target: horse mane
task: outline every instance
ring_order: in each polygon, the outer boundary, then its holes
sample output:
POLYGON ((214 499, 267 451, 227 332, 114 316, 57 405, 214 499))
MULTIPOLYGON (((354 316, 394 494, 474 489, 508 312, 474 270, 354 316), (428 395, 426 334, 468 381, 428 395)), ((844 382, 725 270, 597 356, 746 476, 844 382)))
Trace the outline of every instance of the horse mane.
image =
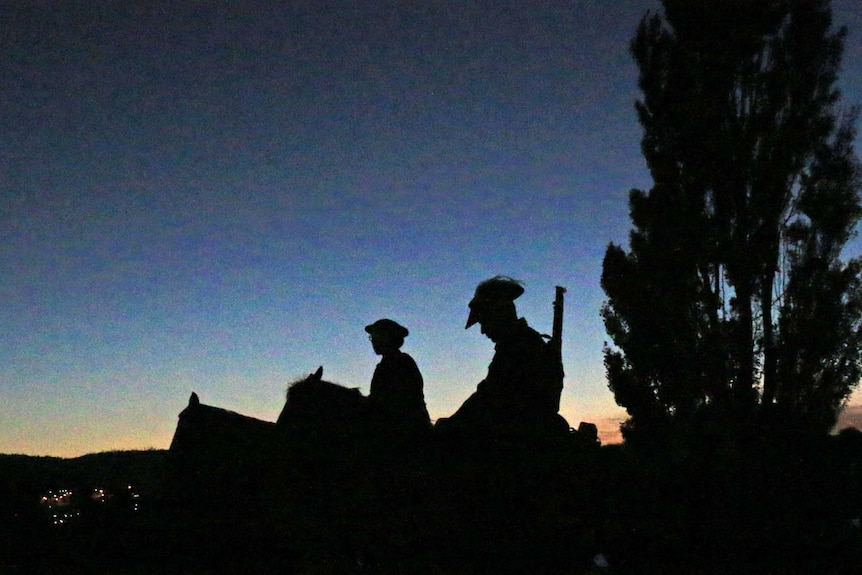
POLYGON ((361 395, 361 392, 358 387, 349 387, 336 383, 325 380, 313 380, 308 377, 300 378, 288 384, 286 392, 286 399, 289 400, 298 395, 309 393, 341 393, 349 392, 361 395))

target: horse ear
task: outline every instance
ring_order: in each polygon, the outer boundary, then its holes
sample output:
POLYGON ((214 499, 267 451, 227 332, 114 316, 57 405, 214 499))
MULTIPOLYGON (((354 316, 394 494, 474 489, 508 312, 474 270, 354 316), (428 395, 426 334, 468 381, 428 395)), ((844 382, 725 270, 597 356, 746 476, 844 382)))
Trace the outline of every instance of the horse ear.
POLYGON ((189 399, 189 406, 196 406, 200 404, 199 398, 197 394, 193 391, 189 399))
POLYGON ((312 379, 318 381, 322 380, 323 371, 323 367, 319 366, 317 370, 312 375, 312 379))

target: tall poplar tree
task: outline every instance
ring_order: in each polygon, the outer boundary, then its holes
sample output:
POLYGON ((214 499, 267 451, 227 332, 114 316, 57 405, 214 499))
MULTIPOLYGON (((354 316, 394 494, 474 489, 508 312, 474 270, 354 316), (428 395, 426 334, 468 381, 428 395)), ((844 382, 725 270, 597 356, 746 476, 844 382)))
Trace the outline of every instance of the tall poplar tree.
POLYGON ((841 261, 842 249, 852 237, 860 214, 860 166, 853 149, 855 113, 842 107, 836 82, 847 29, 833 29, 830 0, 662 0, 663 12, 645 15, 630 46, 639 69, 642 97, 635 106, 643 129, 642 150, 654 182, 650 191, 630 191, 631 229, 629 251, 611 243, 603 261, 602 286, 608 298, 602 312, 611 342, 604 350, 609 387, 631 417, 622 430, 627 434, 660 432, 696 421, 710 405, 742 421, 785 421, 823 431, 831 428, 844 401, 859 381, 862 311, 861 260, 841 261))

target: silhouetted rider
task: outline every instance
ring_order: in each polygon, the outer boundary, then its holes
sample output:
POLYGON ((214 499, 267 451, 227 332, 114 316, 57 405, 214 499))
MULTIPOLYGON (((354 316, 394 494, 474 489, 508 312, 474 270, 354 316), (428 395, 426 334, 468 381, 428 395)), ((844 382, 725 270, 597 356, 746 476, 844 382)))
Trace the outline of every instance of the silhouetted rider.
POLYGON ((368 410, 373 428, 395 438, 402 439, 424 433, 430 429, 430 421, 424 398, 422 376, 413 358, 400 350, 409 331, 391 319, 381 319, 365 327, 374 350, 381 358, 372 377, 368 402, 368 410))
POLYGON ((465 329, 478 322, 482 333, 495 343, 495 352, 485 379, 479 383, 477 389, 450 418, 438 420, 437 427, 442 433, 469 435, 475 433, 490 437, 518 439, 544 436, 565 431, 568 426, 557 413, 562 389, 562 368, 558 359, 540 334, 531 328, 523 318, 518 318, 514 302, 525 290, 518 281, 502 276, 497 276, 479 283, 469 304, 470 311, 465 329))

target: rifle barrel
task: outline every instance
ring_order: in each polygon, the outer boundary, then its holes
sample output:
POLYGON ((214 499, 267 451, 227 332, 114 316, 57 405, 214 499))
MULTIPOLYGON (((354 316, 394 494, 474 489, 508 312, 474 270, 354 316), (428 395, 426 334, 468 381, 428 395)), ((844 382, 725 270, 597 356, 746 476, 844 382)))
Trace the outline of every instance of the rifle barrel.
POLYGON ((562 346, 563 320, 564 304, 564 295, 567 290, 561 286, 556 286, 555 294, 555 298, 553 306, 553 316, 552 339, 557 347, 561 350, 562 346))

